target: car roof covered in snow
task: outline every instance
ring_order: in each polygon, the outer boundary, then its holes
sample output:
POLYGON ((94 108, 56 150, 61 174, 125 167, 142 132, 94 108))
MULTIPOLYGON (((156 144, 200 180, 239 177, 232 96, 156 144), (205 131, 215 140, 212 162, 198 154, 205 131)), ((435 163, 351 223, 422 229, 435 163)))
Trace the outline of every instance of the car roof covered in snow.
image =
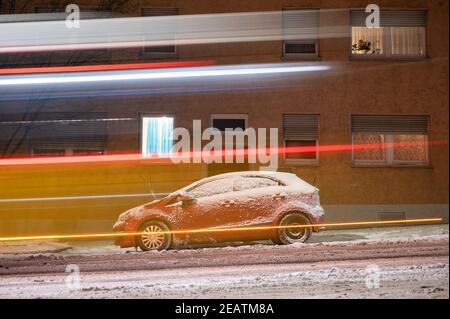
POLYGON ((200 184, 206 183, 211 181, 223 179, 227 178, 250 177, 258 177, 267 178, 271 179, 276 180, 287 186, 297 186, 305 188, 311 188, 317 191, 317 188, 311 185, 300 178, 296 175, 292 173, 281 172, 263 171, 240 171, 234 172, 220 174, 212 176, 202 179, 187 186, 181 190, 186 190, 200 184))

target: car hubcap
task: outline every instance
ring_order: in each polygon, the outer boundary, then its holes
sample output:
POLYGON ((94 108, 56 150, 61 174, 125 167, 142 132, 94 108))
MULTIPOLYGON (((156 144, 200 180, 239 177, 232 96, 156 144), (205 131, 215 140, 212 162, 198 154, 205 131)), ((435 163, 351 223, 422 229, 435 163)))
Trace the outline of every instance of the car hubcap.
POLYGON ((142 237, 142 243, 148 248, 152 249, 156 249, 162 246, 164 242, 165 236, 162 232, 163 230, 162 228, 156 225, 150 225, 144 229, 142 237))
MULTIPOLYGON (((305 229, 304 227, 288 227, 290 228, 286 228, 286 233, 290 238, 294 239, 298 239, 302 237, 304 235, 305 229)), ((288 226, 290 226, 301 225, 297 223, 293 223, 288 226)))

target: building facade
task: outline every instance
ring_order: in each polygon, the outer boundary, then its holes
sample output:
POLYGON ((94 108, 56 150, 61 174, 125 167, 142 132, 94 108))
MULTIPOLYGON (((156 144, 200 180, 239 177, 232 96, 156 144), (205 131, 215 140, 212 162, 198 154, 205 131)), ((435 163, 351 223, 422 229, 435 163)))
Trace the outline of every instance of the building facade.
MULTIPOLYGON (((82 53, 64 52, 45 54, 0 55, 0 62, 4 68, 52 65, 121 63, 175 61, 207 61, 219 65, 280 64, 300 63, 327 66, 327 71, 296 76, 286 75, 216 79, 179 80, 138 87, 139 91, 132 94, 62 94, 56 92, 44 97, 33 91, 0 100, 1 145, 4 158, 49 156, 98 155, 156 152, 155 160, 144 161, 1 166, 0 186, 1 233, 42 233, 56 229, 66 232, 108 231, 120 212, 204 177, 227 171, 257 169, 259 164, 176 164, 157 160, 156 141, 163 143, 167 136, 156 135, 155 127, 163 124, 160 119, 170 120, 169 127, 183 127, 192 132, 193 120, 202 120, 202 127, 278 128, 278 146, 285 150, 291 147, 309 147, 316 151, 304 153, 280 152, 277 170, 292 172, 320 189, 321 202, 325 209, 327 222, 382 220, 427 217, 441 217, 448 220, 448 0, 379 1, 381 24, 379 28, 368 28, 365 24, 367 1, 357 0, 334 1, 304 0, 242 1, 149 1, 143 1, 118 1, 106 6, 102 2, 78 1, 82 10, 108 12, 113 16, 156 16, 281 11, 280 28, 287 32, 295 27, 310 30, 309 36, 298 39, 219 43, 177 44, 129 49, 94 50, 82 53), (354 145, 373 145, 360 149, 354 145), (107 196, 129 194, 137 196, 107 196), (288 14, 291 9, 299 14, 288 14)), ((1 1, 3 12, 27 13, 61 11, 62 6, 51 6, 45 1, 1 1)))

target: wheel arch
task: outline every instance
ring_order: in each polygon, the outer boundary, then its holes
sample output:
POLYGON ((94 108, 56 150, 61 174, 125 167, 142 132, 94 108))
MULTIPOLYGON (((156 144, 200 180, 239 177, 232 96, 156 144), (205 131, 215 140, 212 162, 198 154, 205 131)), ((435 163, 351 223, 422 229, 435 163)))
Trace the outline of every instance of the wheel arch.
POLYGON ((299 208, 289 208, 285 210, 284 210, 279 214, 278 215, 276 221, 276 225, 280 225, 279 224, 284 217, 290 214, 295 213, 301 214, 307 218, 311 225, 314 225, 314 220, 312 214, 305 209, 299 208))

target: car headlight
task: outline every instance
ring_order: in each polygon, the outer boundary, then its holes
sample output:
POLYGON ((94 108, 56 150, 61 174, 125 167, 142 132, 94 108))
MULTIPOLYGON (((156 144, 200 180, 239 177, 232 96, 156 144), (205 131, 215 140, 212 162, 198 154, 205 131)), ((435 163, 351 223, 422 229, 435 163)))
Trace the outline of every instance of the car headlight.
POLYGON ((129 219, 133 212, 133 210, 128 210, 130 211, 127 211, 119 215, 118 221, 120 222, 124 222, 128 219, 129 219))

